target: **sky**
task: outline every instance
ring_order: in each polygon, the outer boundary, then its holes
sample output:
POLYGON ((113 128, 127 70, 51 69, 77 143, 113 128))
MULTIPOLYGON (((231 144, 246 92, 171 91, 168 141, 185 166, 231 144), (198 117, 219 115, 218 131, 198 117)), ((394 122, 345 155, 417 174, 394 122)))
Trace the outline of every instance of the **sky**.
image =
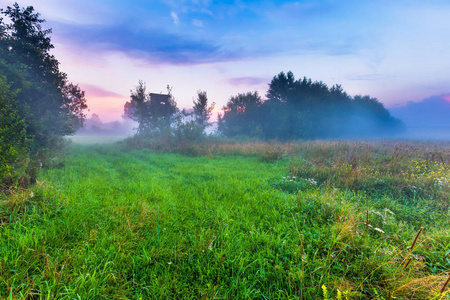
MULTIPOLYGON (((52 28, 53 53, 61 64, 59 69, 68 74, 69 80, 80 85, 86 92, 86 97, 90 110, 88 114, 97 113, 102 121, 120 120, 124 103, 129 100, 130 92, 142 79, 146 83, 148 92, 165 92, 167 84, 172 86, 172 92, 180 108, 190 108, 198 90, 207 91, 209 100, 221 108, 232 95, 256 90, 264 96, 273 77, 282 71, 292 71, 297 78, 307 77, 331 85, 339 84, 351 95, 368 95, 378 98, 387 108, 396 108, 436 96, 450 102, 450 0, 411 1, 363 0, 277 1, 141 0, 18 0, 20 6, 33 6, 46 21, 43 28, 52 28)), ((0 0, 1 9, 15 1, 0 0)))

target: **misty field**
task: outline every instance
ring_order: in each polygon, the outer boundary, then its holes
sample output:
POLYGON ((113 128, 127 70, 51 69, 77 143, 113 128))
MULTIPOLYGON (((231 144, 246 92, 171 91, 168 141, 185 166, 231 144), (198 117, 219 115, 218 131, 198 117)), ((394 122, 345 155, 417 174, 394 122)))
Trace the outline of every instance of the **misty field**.
POLYGON ((71 145, 67 156, 51 168, 42 169, 37 184, 26 190, 0 195, 0 297, 7 299, 392 299, 450 299, 446 293, 450 266, 450 146, 446 144, 430 144, 398 142, 308 142, 287 144, 271 143, 208 143, 174 149, 179 154, 143 149, 131 140, 117 144, 101 145, 71 145))

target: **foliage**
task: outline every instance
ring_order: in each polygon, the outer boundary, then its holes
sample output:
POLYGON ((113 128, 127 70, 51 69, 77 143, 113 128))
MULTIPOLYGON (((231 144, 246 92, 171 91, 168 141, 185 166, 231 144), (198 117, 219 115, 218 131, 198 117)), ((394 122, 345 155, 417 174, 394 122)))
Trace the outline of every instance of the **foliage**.
POLYGON ((208 104, 208 100, 207 93, 204 91, 198 91, 197 94, 197 99, 194 100, 193 113, 195 119, 198 125, 199 126, 205 130, 210 124, 209 120, 212 114, 212 112, 215 106, 215 105, 214 101, 209 107, 208 104))
POLYGON ((176 103, 171 92, 171 87, 167 86, 167 94, 161 94, 147 93, 145 84, 143 81, 139 81, 138 85, 131 92, 130 101, 125 103, 124 108, 124 116, 138 123, 138 127, 136 133, 137 135, 142 134, 163 133, 170 131, 170 127, 173 120, 173 117, 177 111, 176 103))
POLYGON ((220 118, 219 127, 221 133, 228 137, 241 136, 286 140, 317 138, 344 137, 359 137, 387 135, 401 131, 403 127, 402 122, 392 117, 389 113, 377 99, 366 96, 360 96, 350 97, 340 85, 335 85, 330 88, 322 82, 315 81, 305 78, 296 80, 292 72, 286 73, 282 72, 272 79, 266 95, 267 100, 263 102, 259 97, 248 93, 247 95, 241 94, 236 97, 232 97, 224 108, 224 115, 220 118), (246 110, 246 105, 241 101, 251 100, 252 96, 256 100, 257 104, 246 110))
POLYGON ((218 124, 220 132, 226 136, 231 137, 248 135, 249 136, 258 137, 261 133, 261 128, 259 127, 259 123, 258 109, 262 103, 262 100, 256 91, 236 95, 231 97, 223 108, 224 112, 220 119, 218 124))
POLYGON ((0 178, 3 182, 3 184, 10 183, 19 175, 25 171, 23 165, 21 169, 17 167, 20 158, 26 156, 27 139, 25 122, 20 117, 16 98, 18 91, 12 92, 4 76, 0 76, 0 178))
POLYGON ((10 23, 1 23, 4 30, 1 35, 0 44, 1 59, 0 64, 0 71, 7 79, 13 89, 20 89, 17 98, 20 108, 20 113, 27 126, 27 135, 33 139, 33 148, 36 152, 39 148, 48 148, 53 137, 73 134, 82 124, 85 116, 83 112, 87 107, 83 91, 77 86, 67 81, 67 75, 59 70, 59 63, 50 52, 53 47, 49 36, 51 29, 43 30, 40 24, 44 22, 31 6, 21 9, 16 2, 12 7, 8 6, 6 10, 1 10, 2 14, 9 18, 10 23))
MULTIPOLYGON (((17 3, 0 11, 8 20, 0 19, 0 73, 4 78, 12 91, 17 91, 14 96, 15 102, 10 102, 8 110, 13 110, 16 118, 22 122, 20 134, 16 135, 21 140, 27 140, 27 155, 32 161, 32 167, 28 167, 29 176, 35 181, 36 167, 44 153, 49 153, 54 144, 59 143, 63 136, 73 134, 82 125, 85 117, 84 111, 87 107, 84 93, 77 85, 70 83, 67 79, 67 75, 59 70, 59 62, 50 52, 54 47, 51 42, 50 36, 51 30, 41 28, 44 22, 31 6, 21 9, 17 3)), ((4 145, 8 148, 15 147, 15 142, 11 138, 11 145, 4 145)), ((26 165, 26 161, 22 161, 22 165, 26 165)), ((18 168, 15 172, 21 172, 18 168)))

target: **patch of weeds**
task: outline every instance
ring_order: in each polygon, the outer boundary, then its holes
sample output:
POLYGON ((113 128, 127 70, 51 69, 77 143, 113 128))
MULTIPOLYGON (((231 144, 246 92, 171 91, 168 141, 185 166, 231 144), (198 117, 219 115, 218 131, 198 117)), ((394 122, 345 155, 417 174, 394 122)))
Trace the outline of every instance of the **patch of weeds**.
POLYGON ((276 180, 276 181, 272 183, 272 186, 281 191, 295 194, 299 191, 303 191, 317 188, 318 186, 318 182, 313 178, 299 178, 295 176, 283 176, 280 181, 276 180))

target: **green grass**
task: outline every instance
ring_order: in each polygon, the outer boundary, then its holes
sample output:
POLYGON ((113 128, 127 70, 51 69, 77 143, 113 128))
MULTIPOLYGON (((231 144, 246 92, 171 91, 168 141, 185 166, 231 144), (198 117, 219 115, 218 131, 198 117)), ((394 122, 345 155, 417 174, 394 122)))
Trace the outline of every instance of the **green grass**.
MULTIPOLYGON (((352 179, 349 172, 336 172, 337 146, 320 145, 315 148, 302 144, 283 152, 280 145, 242 148, 232 145, 229 157, 224 146, 215 148, 222 156, 208 150, 208 157, 188 157, 177 154, 166 154, 144 149, 136 150, 125 149, 121 146, 72 146, 63 167, 43 170, 38 183, 31 189, 0 196, 0 297, 7 299, 336 299, 389 299, 395 297, 402 299, 440 298, 439 291, 446 280, 450 267, 449 200, 444 187, 419 186, 428 191, 413 197, 407 193, 394 193, 393 181, 377 193, 352 179), (340 180, 326 180, 318 175, 328 172, 341 175, 340 180), (420 227, 425 227, 413 250, 409 249, 420 227), (404 259, 413 258, 405 269, 404 259), (365 223, 368 210, 370 224, 365 223), (318 161, 319 156, 330 161, 318 161)), ((402 170, 409 181, 416 164, 405 161, 402 170)), ((420 173, 448 172, 448 164, 419 171, 420 173)), ((371 171, 359 171, 360 177, 372 180, 374 164, 371 171)), ((378 175, 383 180, 387 180, 394 170, 378 175)), ((389 160, 389 153, 369 152, 389 160)))

